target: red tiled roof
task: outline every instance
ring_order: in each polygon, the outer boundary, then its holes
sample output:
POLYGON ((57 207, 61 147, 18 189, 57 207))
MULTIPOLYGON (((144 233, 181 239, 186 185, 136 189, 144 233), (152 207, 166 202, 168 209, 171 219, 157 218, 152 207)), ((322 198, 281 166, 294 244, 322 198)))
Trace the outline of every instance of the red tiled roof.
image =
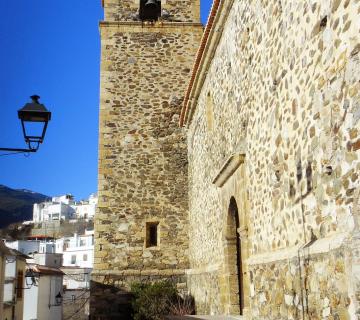
POLYGON ((63 276, 64 274, 60 269, 56 268, 49 267, 40 265, 32 265, 28 268, 31 269, 33 272, 38 273, 41 275, 54 275, 63 276))
POLYGON ((55 238, 50 236, 44 235, 32 235, 27 237, 28 240, 35 239, 53 239, 55 238))

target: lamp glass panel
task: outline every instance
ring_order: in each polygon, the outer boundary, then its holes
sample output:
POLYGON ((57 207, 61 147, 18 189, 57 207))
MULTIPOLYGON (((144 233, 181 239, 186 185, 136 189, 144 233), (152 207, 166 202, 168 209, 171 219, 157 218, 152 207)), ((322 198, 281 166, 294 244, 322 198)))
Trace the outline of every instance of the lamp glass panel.
POLYGON ((41 122, 30 122, 24 121, 25 131, 25 132, 27 136, 40 137, 42 136, 42 134, 44 127, 45 123, 41 122))

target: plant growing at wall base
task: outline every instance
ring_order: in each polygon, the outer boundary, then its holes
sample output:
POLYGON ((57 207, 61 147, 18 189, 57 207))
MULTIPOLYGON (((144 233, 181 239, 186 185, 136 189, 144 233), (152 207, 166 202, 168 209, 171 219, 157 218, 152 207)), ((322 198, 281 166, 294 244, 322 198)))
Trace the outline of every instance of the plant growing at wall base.
POLYGON ((165 315, 169 315, 171 311, 171 307, 177 300, 177 292, 176 288, 174 284, 168 281, 159 281, 161 282, 147 283, 133 283, 131 287, 131 291, 133 295, 132 306, 133 310, 133 314, 134 320, 162 320, 165 315))
POLYGON ((194 298, 190 295, 187 294, 182 296, 178 295, 177 296, 175 300, 170 302, 170 313, 171 315, 180 316, 191 315, 195 313, 195 305, 194 298))

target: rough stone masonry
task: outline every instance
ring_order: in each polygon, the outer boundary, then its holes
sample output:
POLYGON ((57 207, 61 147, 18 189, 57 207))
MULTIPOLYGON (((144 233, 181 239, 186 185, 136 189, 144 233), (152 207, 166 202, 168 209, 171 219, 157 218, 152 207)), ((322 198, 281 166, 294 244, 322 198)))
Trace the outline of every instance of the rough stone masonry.
POLYGON ((201 38, 203 28, 199 21, 199 0, 180 1, 172 0, 163 1, 162 6, 174 21, 162 19, 156 22, 133 21, 139 7, 139 1, 129 0, 104 0, 105 20, 100 23, 101 39, 101 78, 99 155, 98 210, 95 221, 95 256, 91 300, 92 319, 126 319, 127 292, 132 282, 150 279, 173 279, 181 289, 186 285, 185 272, 188 267, 188 195, 186 135, 178 124, 184 94, 194 58, 201 38))
POLYGON ((91 305, 93 319, 126 319, 123 307, 128 301, 126 292, 132 281, 171 278, 194 296, 198 313, 243 315, 245 319, 268 320, 347 320, 360 319, 360 224, 359 183, 360 159, 360 0, 215 0, 210 24, 198 55, 199 68, 192 66, 202 33, 199 23, 199 0, 162 0, 170 18, 153 24, 136 22, 139 0, 104 0, 105 21, 101 23, 102 52, 99 159, 99 207, 96 219, 96 243, 91 305), (179 114, 182 127, 178 128, 179 114))
POLYGON ((242 313, 248 319, 266 320, 315 319, 360 319, 359 201, 360 139, 360 0, 255 1, 221 1, 216 16, 197 74, 197 79, 190 88, 189 100, 184 107, 182 122, 188 130, 190 238, 189 256, 190 268, 187 272, 188 288, 195 298, 198 312, 205 314, 242 313))

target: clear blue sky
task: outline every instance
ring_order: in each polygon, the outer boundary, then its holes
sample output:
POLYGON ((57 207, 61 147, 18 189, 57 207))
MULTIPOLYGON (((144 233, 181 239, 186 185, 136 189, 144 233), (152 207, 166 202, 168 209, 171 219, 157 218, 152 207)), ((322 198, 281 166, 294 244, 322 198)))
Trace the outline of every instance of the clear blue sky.
MULTIPOLYGON (((13 188, 24 188, 43 193, 50 196, 71 193, 78 199, 86 198, 90 193, 97 191, 97 154, 98 132, 99 80, 100 41, 97 23, 104 18, 99 0, 0 0, 1 16, 0 25, 0 147, 25 147, 20 126, 20 122, 17 118, 17 110, 29 101, 29 96, 36 93, 41 96, 41 102, 45 104, 52 113, 53 118, 49 125, 44 144, 40 148, 38 152, 27 157, 23 155, 0 156, 0 183, 13 188)), ((205 24, 212 0, 201 0, 202 20, 205 24)))

